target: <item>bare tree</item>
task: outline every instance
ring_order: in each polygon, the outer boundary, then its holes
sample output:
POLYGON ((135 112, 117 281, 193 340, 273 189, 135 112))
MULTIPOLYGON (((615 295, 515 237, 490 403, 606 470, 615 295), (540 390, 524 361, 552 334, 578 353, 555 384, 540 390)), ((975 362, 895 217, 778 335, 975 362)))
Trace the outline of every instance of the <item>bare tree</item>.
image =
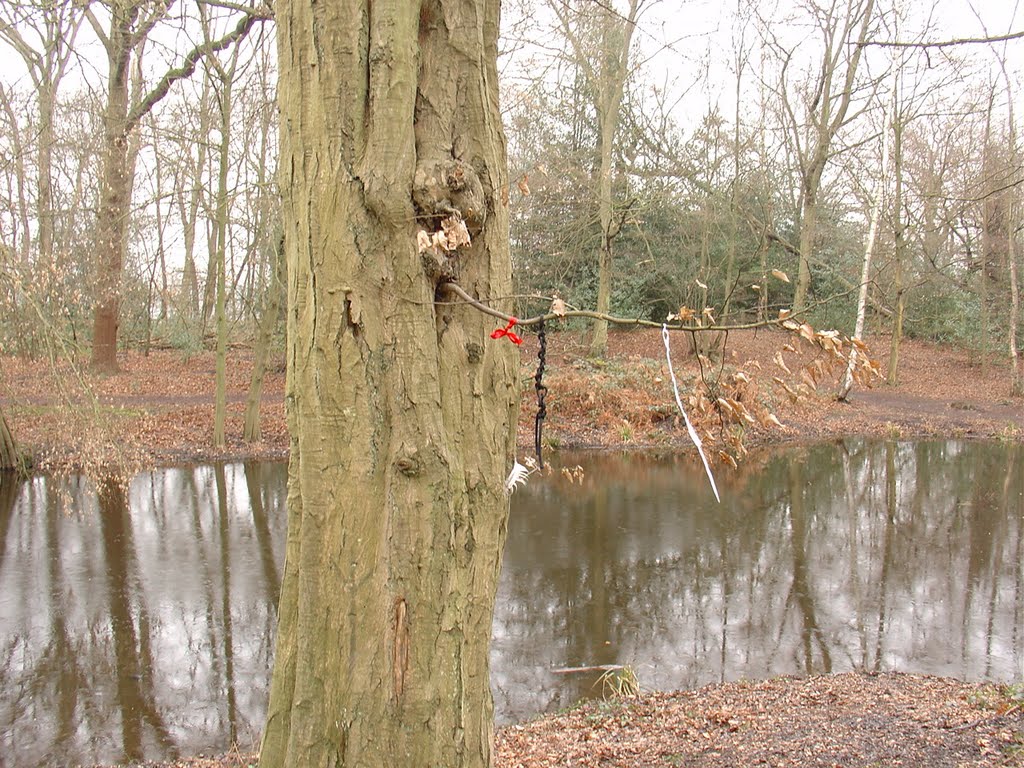
MULTIPOLYGON (((575 3, 552 2, 551 7, 559 19, 561 30, 571 47, 572 62, 582 73, 585 89, 591 96, 597 130, 596 167, 597 184, 596 197, 600 234, 600 243, 597 262, 598 282, 596 312, 607 314, 610 309, 613 242, 622 226, 622 221, 614 216, 615 210, 612 188, 614 158, 613 153, 619 123, 625 85, 630 71, 630 53, 634 31, 643 0, 628 0, 627 10, 621 14, 610 5, 589 2, 575 3)), ((595 320, 590 345, 590 355, 601 357, 606 353, 608 325, 605 320, 595 320)))
POLYGON ((35 0, 0 4, 0 38, 7 42, 25 64, 35 92, 38 112, 38 127, 36 139, 36 207, 39 259, 46 269, 52 264, 54 231, 52 154, 54 142, 54 114, 58 89, 74 52, 77 35, 85 17, 83 4, 35 0))
POLYGON ((805 308, 811 278, 810 269, 818 233, 819 205, 823 175, 834 154, 833 145, 840 131, 859 115, 862 109, 851 110, 854 100, 864 95, 859 77, 864 43, 871 36, 876 0, 813 0, 806 5, 821 52, 821 57, 804 87, 796 89, 790 69, 795 55, 804 44, 785 43, 775 34, 772 24, 761 20, 769 44, 781 59, 781 69, 777 92, 796 159, 800 178, 800 224, 799 263, 793 303, 794 312, 805 308), (801 93, 800 103, 794 103, 794 93, 801 93))
POLYGON ((130 209, 133 169, 130 156, 130 137, 141 119, 164 98, 176 82, 189 77, 203 58, 231 46, 246 36, 254 24, 270 17, 265 5, 240 6, 232 3, 222 5, 235 11, 240 18, 232 29, 220 39, 202 41, 184 56, 180 65, 166 71, 153 88, 132 98, 129 85, 130 69, 137 67, 147 39, 155 27, 167 17, 168 7, 162 3, 151 4, 145 0, 107 0, 102 6, 106 12, 105 23, 98 12, 99 3, 87 6, 87 18, 106 52, 108 63, 106 103, 104 110, 104 149, 96 232, 96 277, 97 291, 93 325, 92 365, 96 370, 117 370, 117 342, 121 289, 120 283, 127 242, 127 225, 130 209))

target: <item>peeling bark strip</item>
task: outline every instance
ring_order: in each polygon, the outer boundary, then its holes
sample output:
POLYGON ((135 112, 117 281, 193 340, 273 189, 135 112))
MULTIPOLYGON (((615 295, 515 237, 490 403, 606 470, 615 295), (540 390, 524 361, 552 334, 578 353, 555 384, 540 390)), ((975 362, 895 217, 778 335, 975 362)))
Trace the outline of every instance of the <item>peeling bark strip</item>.
POLYGON ((394 603, 394 614, 393 669, 393 696, 397 704, 401 701, 405 688, 409 651, 409 629, 407 621, 407 602, 399 596, 394 603))

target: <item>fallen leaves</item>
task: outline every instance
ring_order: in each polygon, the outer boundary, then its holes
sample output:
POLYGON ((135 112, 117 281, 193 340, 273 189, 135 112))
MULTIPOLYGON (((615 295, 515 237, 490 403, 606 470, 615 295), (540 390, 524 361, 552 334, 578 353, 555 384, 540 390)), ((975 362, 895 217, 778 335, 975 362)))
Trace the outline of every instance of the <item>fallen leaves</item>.
POLYGON ((916 675, 848 673, 804 679, 776 678, 759 682, 738 682, 673 693, 654 693, 591 702, 562 713, 500 730, 496 738, 495 768, 548 768, 553 766, 643 768, 684 764, 698 768, 729 768, 740 765, 851 766, 910 765, 949 768, 957 766, 1024 765, 1018 746, 1024 738, 1024 714, 1009 718, 980 710, 970 699, 985 686, 916 675))

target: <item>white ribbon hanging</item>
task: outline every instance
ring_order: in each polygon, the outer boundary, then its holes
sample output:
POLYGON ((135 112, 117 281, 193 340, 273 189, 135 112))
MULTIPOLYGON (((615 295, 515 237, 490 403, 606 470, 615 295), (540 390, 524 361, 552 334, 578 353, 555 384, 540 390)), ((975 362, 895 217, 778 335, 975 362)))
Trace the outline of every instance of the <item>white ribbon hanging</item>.
POLYGON ((703 450, 702 441, 689 419, 680 397, 677 381, 672 366, 668 327, 666 323, 662 325, 662 334, 666 353, 666 357, 675 397, 676 404, 683 417, 690 438, 698 451, 716 499, 720 503, 720 496, 707 458, 703 450))

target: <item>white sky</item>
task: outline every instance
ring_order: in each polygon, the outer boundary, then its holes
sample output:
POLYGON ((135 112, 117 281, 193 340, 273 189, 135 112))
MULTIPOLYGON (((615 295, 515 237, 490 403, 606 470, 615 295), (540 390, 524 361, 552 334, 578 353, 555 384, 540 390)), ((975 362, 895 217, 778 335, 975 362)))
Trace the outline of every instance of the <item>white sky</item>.
MULTIPOLYGON (((685 127, 700 119, 715 104, 728 119, 735 111, 735 49, 743 27, 736 22, 737 3, 746 11, 755 6, 763 17, 775 21, 799 15, 800 0, 647 0, 634 40, 634 62, 644 62, 640 77, 645 84, 661 89, 669 103, 679 100, 678 122, 685 127)), ((915 39, 915 31, 932 28, 922 39, 935 41, 1003 34, 1024 29, 1024 9, 1020 8, 1021 0, 902 0, 905 35, 901 33, 899 39, 915 39)), ((545 56, 556 55, 565 47, 559 39, 534 32, 531 40, 539 45, 531 50, 524 47, 503 67, 507 84, 515 84, 517 73, 526 81, 542 72, 545 56)), ((800 52, 808 52, 807 67, 814 54, 809 31, 794 25, 787 30, 776 31, 800 52), (807 36, 808 45, 796 45, 807 36)), ((995 66, 990 46, 972 45, 943 50, 971 59, 978 66, 995 66)), ((1024 51, 1024 39, 996 46, 1000 50, 1005 49, 1019 85, 1024 51)), ((551 0, 521 0, 531 18, 551 28, 551 13, 546 4, 551 0)), ((516 1, 504 5, 506 28, 511 28, 524 12, 516 1)), ((757 24, 750 20, 743 31, 745 48, 758 44, 757 24)), ((873 47, 867 56, 880 64, 892 51, 873 47)), ((744 73, 751 89, 758 74, 756 57, 744 73)), ((626 13, 625 0, 601 0, 626 13)), ((934 50, 929 53, 933 63, 941 61, 943 54, 934 50)), ((876 11, 889 7, 887 0, 878 0, 876 11)))

